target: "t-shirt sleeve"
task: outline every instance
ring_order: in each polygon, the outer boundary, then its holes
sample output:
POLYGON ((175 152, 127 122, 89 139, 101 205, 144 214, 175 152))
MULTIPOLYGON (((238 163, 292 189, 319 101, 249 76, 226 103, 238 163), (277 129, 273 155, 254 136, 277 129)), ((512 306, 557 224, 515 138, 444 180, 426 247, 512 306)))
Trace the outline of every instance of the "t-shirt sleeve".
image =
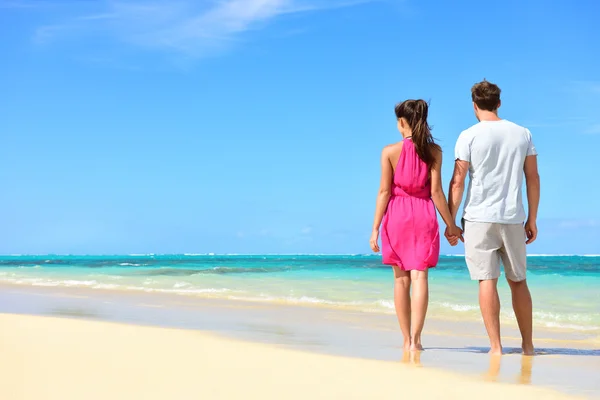
POLYGON ((529 143, 528 142, 527 156, 534 156, 538 154, 533 141, 531 133, 527 128, 527 135, 529 143))
POLYGON ((455 160, 460 160, 470 162, 471 160, 471 150, 470 141, 464 133, 461 133, 458 138, 456 143, 455 150, 455 160))

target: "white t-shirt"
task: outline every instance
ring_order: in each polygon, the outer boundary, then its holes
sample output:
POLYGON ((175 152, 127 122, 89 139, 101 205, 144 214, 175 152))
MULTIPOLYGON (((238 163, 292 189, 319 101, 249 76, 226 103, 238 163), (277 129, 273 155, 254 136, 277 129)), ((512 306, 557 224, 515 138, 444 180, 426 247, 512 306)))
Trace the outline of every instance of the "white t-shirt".
POLYGON ((468 221, 513 224, 519 224, 524 222, 526 217, 522 199, 522 191, 524 172, 524 164, 526 156, 537 155, 532 139, 531 133, 528 129, 506 120, 497 121, 482 121, 461 133, 457 141, 455 149, 455 158, 461 160, 469 162, 469 174, 470 180, 463 214, 463 218, 468 221))

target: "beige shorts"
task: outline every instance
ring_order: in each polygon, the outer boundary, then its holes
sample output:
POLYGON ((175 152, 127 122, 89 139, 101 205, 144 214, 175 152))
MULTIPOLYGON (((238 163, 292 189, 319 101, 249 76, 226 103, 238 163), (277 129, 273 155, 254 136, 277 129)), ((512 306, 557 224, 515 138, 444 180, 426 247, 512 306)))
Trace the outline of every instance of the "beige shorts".
POLYGON ((472 280, 488 280, 500 278, 500 263, 502 262, 507 279, 518 282, 526 279, 527 262, 526 257, 526 236, 523 224, 509 224, 474 222, 463 220, 464 238, 466 263, 472 280))

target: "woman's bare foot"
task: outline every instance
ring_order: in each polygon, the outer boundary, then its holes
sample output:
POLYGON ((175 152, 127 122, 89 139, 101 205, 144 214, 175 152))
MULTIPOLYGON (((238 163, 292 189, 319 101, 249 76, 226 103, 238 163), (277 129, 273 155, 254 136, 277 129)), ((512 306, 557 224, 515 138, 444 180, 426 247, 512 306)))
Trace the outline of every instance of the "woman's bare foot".
POLYGON ((499 348, 491 348, 489 352, 487 353, 490 355, 496 356, 500 356, 504 353, 502 353, 502 349, 501 347, 499 348))
POLYGON ((404 340, 403 350, 406 352, 410 351, 411 349, 411 340, 406 338, 404 340))
POLYGON ((419 340, 418 342, 413 342, 410 347, 410 351, 423 351, 423 347, 419 340))

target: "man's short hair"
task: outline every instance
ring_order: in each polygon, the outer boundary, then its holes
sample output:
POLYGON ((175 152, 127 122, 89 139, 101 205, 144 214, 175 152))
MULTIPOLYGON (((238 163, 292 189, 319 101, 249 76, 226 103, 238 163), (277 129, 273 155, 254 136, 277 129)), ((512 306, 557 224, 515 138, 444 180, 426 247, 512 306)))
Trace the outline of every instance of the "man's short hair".
POLYGON ((500 97, 501 89, 497 85, 490 82, 484 79, 482 82, 477 83, 473 86, 471 90, 472 96, 472 101, 476 104, 479 109, 489 111, 494 111, 499 108, 500 102, 500 97))

